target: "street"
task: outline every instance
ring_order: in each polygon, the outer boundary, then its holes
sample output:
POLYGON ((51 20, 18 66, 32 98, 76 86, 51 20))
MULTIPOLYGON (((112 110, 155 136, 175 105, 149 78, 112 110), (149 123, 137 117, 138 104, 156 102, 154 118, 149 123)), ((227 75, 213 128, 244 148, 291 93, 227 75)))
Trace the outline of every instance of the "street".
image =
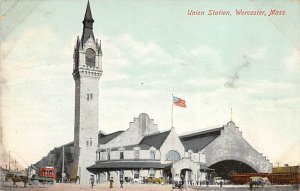
MULTIPOLYGON (((18 188, 12 188, 12 182, 2 182, 1 185, 1 190, 6 191, 20 191, 18 190, 27 191, 80 191, 86 190, 105 191, 170 191, 174 190, 175 191, 180 189, 172 189, 172 185, 145 184, 124 184, 124 188, 120 188, 119 189, 120 185, 115 183, 114 188, 110 189, 108 183, 97 184, 93 189, 89 186, 85 185, 78 185, 67 183, 63 184, 59 183, 52 186, 49 185, 45 186, 33 186, 29 185, 25 188, 23 187, 23 183, 18 183, 18 188)), ((203 190, 215 191, 226 190, 236 190, 234 191, 243 190, 249 190, 249 186, 239 185, 226 185, 221 188, 217 186, 210 186, 207 188, 204 186, 201 187, 197 186, 187 188, 182 190, 188 191, 203 190)), ((253 190, 258 191, 295 191, 300 190, 290 185, 273 185, 269 186, 262 188, 263 187, 257 188, 253 188, 253 190)))

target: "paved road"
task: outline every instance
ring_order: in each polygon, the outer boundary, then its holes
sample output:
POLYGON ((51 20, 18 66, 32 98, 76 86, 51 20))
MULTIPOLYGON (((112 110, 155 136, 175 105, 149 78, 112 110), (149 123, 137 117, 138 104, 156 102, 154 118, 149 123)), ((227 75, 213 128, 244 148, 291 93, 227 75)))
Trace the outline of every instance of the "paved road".
MULTIPOLYGON (((108 184, 98 184, 92 189, 88 186, 79 185, 71 184, 56 184, 53 186, 37 186, 39 187, 28 186, 27 188, 23 188, 23 183, 18 183, 19 188, 12 188, 12 182, 6 182, 1 184, 0 190, 7 191, 83 191, 87 190, 92 191, 177 191, 178 189, 173 190, 171 185, 155 185, 147 184, 149 185, 137 184, 124 184, 124 188, 119 188, 119 185, 115 185, 115 188, 110 189, 108 184)), ((183 189, 183 191, 195 191, 199 190, 216 191, 232 191, 230 190, 237 191, 244 191, 249 190, 249 186, 227 186, 227 185, 222 188, 215 186, 210 186, 209 188, 203 187, 190 187, 186 189, 183 189)), ((254 188, 253 191, 296 191, 299 189, 296 189, 291 186, 270 186, 263 188, 254 188)))

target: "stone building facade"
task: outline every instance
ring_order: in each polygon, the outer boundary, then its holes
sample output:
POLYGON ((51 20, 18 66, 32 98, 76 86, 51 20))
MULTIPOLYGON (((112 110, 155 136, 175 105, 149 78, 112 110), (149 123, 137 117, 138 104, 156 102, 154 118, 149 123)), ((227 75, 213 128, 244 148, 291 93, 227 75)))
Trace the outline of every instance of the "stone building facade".
POLYGON ((177 176, 184 176, 187 182, 188 180, 196 181, 213 178, 209 175, 213 170, 215 175, 225 178, 229 178, 231 173, 236 172, 271 172, 272 168, 272 164, 262 154, 257 152, 242 136, 242 134, 232 121, 220 127, 178 136, 174 127, 166 131, 160 132, 157 124, 144 113, 140 114, 133 122, 129 123, 129 128, 124 131, 119 131, 108 134, 98 131, 99 114, 98 110, 99 80, 102 74, 102 52, 101 45, 94 36, 93 31, 93 20, 89 2, 88 2, 83 22, 83 30, 81 38, 77 38, 73 56, 74 61, 73 68, 73 77, 75 81, 75 109, 74 132, 74 141, 65 145, 54 149, 45 157, 34 165, 38 168, 42 166, 55 166, 57 169, 57 177, 61 177, 61 172, 64 171, 68 179, 73 180, 78 176, 81 184, 87 184, 91 174, 95 174, 98 181, 107 181, 112 177, 117 181, 121 176, 127 179, 134 179, 138 181, 144 178, 151 177, 160 177, 172 180, 177 176), (62 161, 66 162, 62 166, 62 161), (60 169, 64 166, 63 170, 60 169))
POLYGON ((73 57, 74 61, 73 66, 73 76, 75 83, 75 110, 74 133, 74 157, 72 167, 71 179, 79 176, 82 183, 87 184, 89 183, 90 172, 88 172, 86 168, 92 163, 94 163, 98 140, 97 133, 98 135, 98 122, 99 114, 98 110, 99 102, 98 98, 99 96, 99 80, 102 74, 102 52, 101 45, 94 36, 93 31, 93 20, 89 2, 88 2, 83 22, 83 30, 81 38, 77 37, 77 41, 74 50, 73 57))
MULTIPOLYGON (((159 132, 156 124, 153 124, 154 120, 149 118, 148 114, 141 113, 138 118, 134 118, 134 122, 130 123, 129 128, 125 131, 119 131, 108 135, 100 134, 98 149, 96 154, 97 158, 96 164, 88 167, 89 171, 97 175, 97 179, 101 182, 110 180, 110 177, 117 181, 121 177, 128 181, 131 180, 139 181, 144 180, 150 177, 159 178, 166 178, 171 180, 176 175, 178 176, 184 172, 181 171, 189 166, 190 171, 198 172, 199 166, 198 160, 199 154, 195 154, 195 156, 191 157, 191 153, 186 152, 184 146, 181 141, 174 128, 163 132, 159 132)), ((192 179, 198 179, 198 174, 197 176, 192 179)))
POLYGON ((223 126, 180 136, 178 136, 174 128, 160 133, 147 114, 143 113, 131 123, 129 128, 125 131, 120 131, 110 134, 99 134, 99 143, 97 153, 97 159, 96 163, 88 168, 89 171, 97 175, 98 181, 108 181, 111 177, 116 180, 123 176, 126 180, 138 179, 136 180, 146 179, 149 177, 172 179, 176 176, 184 176, 187 181, 195 182, 213 178, 213 176, 220 176, 230 180, 230 174, 236 172, 271 172, 272 164, 262 154, 257 152, 242 136, 242 134, 232 121, 223 126), (150 130, 141 130, 145 127, 150 130), (137 132, 136 136, 132 132, 137 132), (150 132, 144 134, 141 132, 150 132), (140 121, 147 121, 144 123, 140 121))

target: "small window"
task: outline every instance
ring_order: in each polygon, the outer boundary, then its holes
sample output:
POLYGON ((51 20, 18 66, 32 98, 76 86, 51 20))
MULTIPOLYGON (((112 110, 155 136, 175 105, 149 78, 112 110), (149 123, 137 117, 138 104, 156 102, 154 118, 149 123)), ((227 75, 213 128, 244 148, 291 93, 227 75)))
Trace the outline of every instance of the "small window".
POLYGON ((90 100, 92 100, 92 94, 90 94, 90 100))
POLYGON ((134 170, 134 178, 139 178, 139 170, 134 170))
POLYGON ((101 156, 100 153, 102 152, 98 152, 98 158, 99 162, 101 157, 99 156, 101 156))
POLYGON ((110 151, 107 151, 107 160, 110 160, 110 151))
POLYGON ((139 150, 134 150, 134 159, 139 159, 139 150))
POLYGON ((89 141, 86 141, 86 145, 88 148, 89 144, 89 141))
POLYGON ((123 160, 124 158, 124 151, 120 151, 120 159, 123 160))
POLYGON ((92 140, 90 140, 90 146, 92 146, 92 140))
POLYGON ((155 150, 150 150, 150 159, 154 160, 155 158, 155 150))
POLYGON ((150 177, 154 177, 155 175, 155 170, 152 168, 150 168, 149 171, 149 175, 150 177))
POLYGON ((87 100, 89 100, 89 94, 87 94, 87 100))

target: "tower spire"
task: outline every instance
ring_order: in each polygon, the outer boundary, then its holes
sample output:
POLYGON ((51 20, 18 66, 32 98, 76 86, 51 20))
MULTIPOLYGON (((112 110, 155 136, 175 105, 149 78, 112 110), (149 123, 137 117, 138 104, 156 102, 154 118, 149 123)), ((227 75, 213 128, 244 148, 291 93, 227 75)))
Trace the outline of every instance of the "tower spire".
POLYGON ((82 41, 82 45, 84 45, 89 38, 91 37, 95 40, 93 32, 93 27, 94 19, 93 21, 91 10, 89 1, 88 1, 85 14, 84 19, 82 22, 83 24, 83 31, 81 41, 82 41))
POLYGON ((84 24, 84 21, 89 21, 94 22, 93 18, 92 17, 91 8, 90 10, 90 5, 89 0, 87 4, 84 20, 83 22, 84 24))

